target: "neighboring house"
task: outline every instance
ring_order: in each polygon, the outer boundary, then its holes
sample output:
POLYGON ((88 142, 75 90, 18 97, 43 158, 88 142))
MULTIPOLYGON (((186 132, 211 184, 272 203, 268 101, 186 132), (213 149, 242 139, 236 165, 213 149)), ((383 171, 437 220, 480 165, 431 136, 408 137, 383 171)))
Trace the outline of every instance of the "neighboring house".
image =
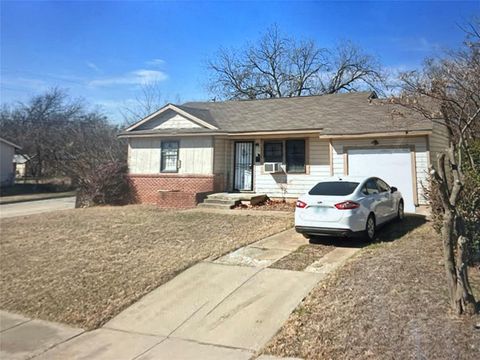
POLYGON ((17 178, 24 178, 27 174, 28 169, 27 168, 31 158, 29 155, 23 154, 15 154, 13 158, 13 161, 15 165, 15 173, 17 178))
POLYGON ((359 92, 355 93, 256 100, 213 102, 192 102, 181 105, 169 104, 125 130, 120 136, 128 139, 128 159, 130 175, 139 202, 181 207, 196 204, 206 193, 241 191, 265 194, 272 198, 294 198, 307 191, 320 180, 331 176, 360 175, 379 176, 404 194, 406 211, 414 212, 417 206, 425 204, 422 185, 426 184, 428 167, 433 155, 444 147, 447 138, 444 131, 419 115, 377 98, 375 93, 359 92), (165 196, 169 191, 176 191, 172 198, 165 196))
POLYGON ((0 186, 9 186, 14 184, 15 178, 15 165, 13 161, 14 155, 16 149, 21 149, 21 147, 13 143, 2 138, 0 138, 0 186))

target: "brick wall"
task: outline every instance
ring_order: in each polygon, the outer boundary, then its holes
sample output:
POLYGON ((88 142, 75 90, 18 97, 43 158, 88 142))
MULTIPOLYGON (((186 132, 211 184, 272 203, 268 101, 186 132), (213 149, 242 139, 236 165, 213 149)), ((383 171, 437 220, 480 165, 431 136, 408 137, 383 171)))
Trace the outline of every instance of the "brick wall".
POLYGON ((148 204, 156 204, 162 207, 190 207, 194 207, 200 201, 202 201, 204 196, 215 191, 221 191, 220 189, 223 185, 222 177, 211 175, 191 175, 165 174, 143 175, 131 174, 129 175, 133 189, 135 199, 137 203, 148 204), (179 206, 170 206, 177 204, 179 206))

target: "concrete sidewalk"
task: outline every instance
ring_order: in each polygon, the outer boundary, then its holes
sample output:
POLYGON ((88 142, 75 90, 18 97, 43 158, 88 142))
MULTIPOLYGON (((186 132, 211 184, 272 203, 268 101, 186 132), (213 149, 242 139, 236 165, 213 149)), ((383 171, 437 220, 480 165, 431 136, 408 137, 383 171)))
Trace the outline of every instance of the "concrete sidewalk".
POLYGON ((39 200, 0 205, 0 218, 4 218, 20 216, 25 216, 39 213, 55 211, 62 210, 71 209, 75 208, 75 197, 62 197, 64 198, 59 198, 43 200, 39 200))
POLYGON ((35 201, 69 197, 76 197, 76 191, 67 191, 69 192, 47 193, 40 193, 30 194, 16 195, 0 196, 0 205, 11 204, 15 203, 35 201))
MULTIPOLYGON (((291 313, 316 284, 359 249, 337 251, 308 271, 293 271, 265 268, 270 264, 307 242, 291 229, 238 250, 219 259, 202 262, 188 269, 147 295, 114 318, 101 329, 85 333, 80 329, 63 328, 52 341, 42 343, 37 350, 33 345, 24 352, 20 345, 25 333, 19 335, 17 347, 8 342, 14 335, 8 334, 15 329, 14 318, 7 321, 7 338, 5 359, 24 359, 28 351, 38 359, 143 359, 202 359, 213 360, 226 359, 236 360, 251 359, 281 327, 291 313)), ((272 360, 276 357, 264 356, 258 359, 272 360)), ((28 324, 19 319, 19 328, 28 324)), ((5 342, 2 332, 2 351, 5 342)))

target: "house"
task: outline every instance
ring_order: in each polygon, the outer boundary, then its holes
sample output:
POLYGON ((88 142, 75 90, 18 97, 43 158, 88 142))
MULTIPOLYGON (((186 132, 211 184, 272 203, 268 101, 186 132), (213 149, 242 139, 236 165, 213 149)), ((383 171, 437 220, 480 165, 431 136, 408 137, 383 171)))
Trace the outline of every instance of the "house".
POLYGON ((32 158, 29 155, 25 154, 15 154, 13 158, 13 161, 15 165, 15 169, 16 177, 19 178, 24 178, 27 176, 28 172, 29 164, 32 158))
POLYGON ((428 168, 432 158, 445 147, 447 139, 445 130, 419 115, 380 99, 372 92, 353 93, 271 99, 216 102, 191 102, 180 105, 168 104, 125 130, 120 136, 128 139, 128 159, 130 176, 139 203, 154 203, 166 207, 182 207, 193 206, 207 194, 214 192, 249 192, 267 195, 271 198, 294 198, 307 191, 320 180, 331 176, 354 175, 374 175, 383 178, 392 186, 398 187, 405 197, 405 211, 414 212, 417 207, 426 204, 422 187, 426 184, 428 168))
POLYGON ((15 165, 13 161, 16 149, 21 149, 21 147, 7 140, 0 137, 0 186, 9 186, 14 184, 15 176, 15 165))

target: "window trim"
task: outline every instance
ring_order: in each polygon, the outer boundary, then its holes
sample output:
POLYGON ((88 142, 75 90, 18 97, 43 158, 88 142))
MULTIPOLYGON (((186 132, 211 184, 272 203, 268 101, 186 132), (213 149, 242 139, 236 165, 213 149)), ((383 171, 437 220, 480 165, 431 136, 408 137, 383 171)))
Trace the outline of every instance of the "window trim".
POLYGON ((281 146, 281 156, 282 160, 280 162, 284 163, 285 161, 284 140, 264 140, 263 143, 263 163, 268 162, 273 162, 271 161, 266 161, 265 158, 265 152, 266 154, 265 148, 267 143, 273 143, 280 144, 281 146))
POLYGON ((180 141, 178 140, 168 140, 164 141, 161 141, 160 148, 160 173, 177 173, 179 172, 179 168, 178 163, 179 165, 179 159, 180 141), (176 169, 174 170, 163 170, 164 164, 164 153, 163 155, 164 148, 164 144, 166 143, 175 143, 177 144, 176 155, 176 169))
MULTIPOLYGON (((281 162, 284 167, 284 171, 286 174, 297 175, 310 175, 309 156, 309 138, 305 137, 292 137, 294 138, 278 139, 262 139, 261 154, 261 165, 269 161, 265 161, 265 143, 269 142, 282 143, 282 160, 281 162), (286 142, 290 140, 303 140, 305 148, 304 147, 305 153, 305 164, 303 172, 287 172, 286 146, 286 142)), ((262 174, 266 174, 263 171, 263 165, 262 168, 262 174)))
POLYGON ((307 160, 307 143, 306 139, 300 138, 298 139, 286 139, 285 142, 285 169, 287 174, 306 174, 307 160), (304 158, 303 171, 288 171, 288 163, 287 159, 288 151, 288 142, 290 141, 303 141, 304 149, 304 155, 303 153, 304 158))

